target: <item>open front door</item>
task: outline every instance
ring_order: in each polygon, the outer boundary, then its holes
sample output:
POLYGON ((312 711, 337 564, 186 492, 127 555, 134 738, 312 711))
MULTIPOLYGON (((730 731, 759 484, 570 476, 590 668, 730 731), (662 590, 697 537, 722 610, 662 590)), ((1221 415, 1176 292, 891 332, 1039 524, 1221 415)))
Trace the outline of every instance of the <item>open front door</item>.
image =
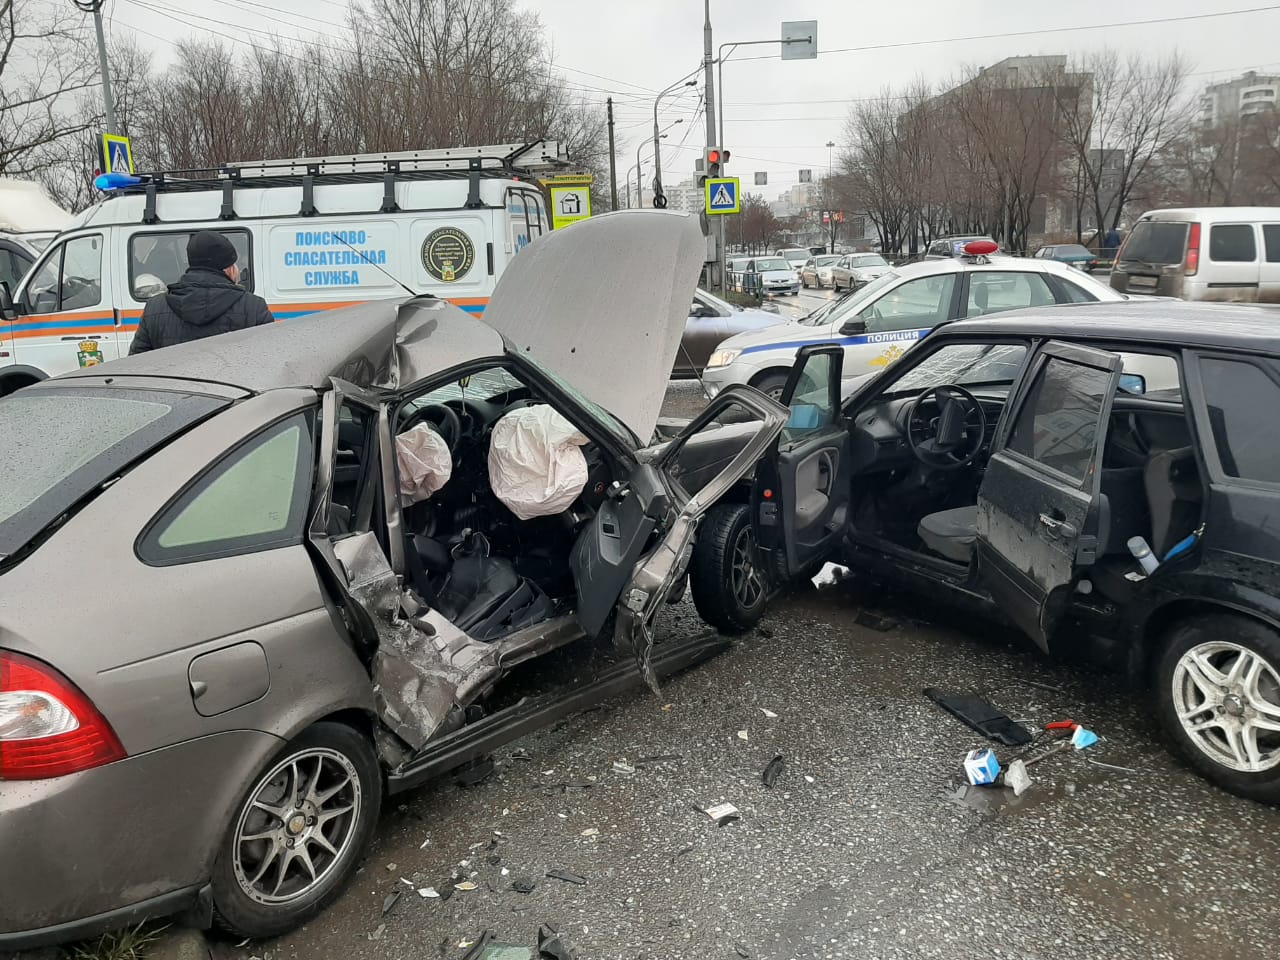
POLYGON ((848 470, 849 431, 840 411, 840 394, 843 348, 835 344, 815 344, 800 349, 781 398, 791 415, 779 438, 775 453, 759 464, 755 485, 756 519, 761 544, 776 551, 788 577, 797 576, 809 566, 826 558, 836 548, 846 526, 850 495, 848 470))
POLYGON ((1047 652, 1048 639, 1066 607, 1080 570, 1094 562, 1099 548, 1098 535, 1106 510, 1099 491, 1106 426, 1123 363, 1117 354, 1052 341, 1041 350, 1008 414, 979 491, 977 523, 977 555, 980 580, 1008 615, 1047 652))

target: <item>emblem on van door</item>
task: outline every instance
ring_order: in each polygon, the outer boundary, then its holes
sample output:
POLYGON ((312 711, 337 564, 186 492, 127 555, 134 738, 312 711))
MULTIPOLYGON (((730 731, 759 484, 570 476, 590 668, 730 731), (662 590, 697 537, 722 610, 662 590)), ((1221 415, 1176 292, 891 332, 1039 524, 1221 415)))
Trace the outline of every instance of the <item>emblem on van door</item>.
POLYGON ((421 250, 421 257, 424 268, 431 276, 443 282, 452 282, 466 275, 474 264, 474 247, 468 235, 458 228, 443 227, 433 231, 425 238, 421 250))
POLYGON ((77 357, 80 368, 102 364, 103 360, 100 344, 92 339, 78 343, 77 357))

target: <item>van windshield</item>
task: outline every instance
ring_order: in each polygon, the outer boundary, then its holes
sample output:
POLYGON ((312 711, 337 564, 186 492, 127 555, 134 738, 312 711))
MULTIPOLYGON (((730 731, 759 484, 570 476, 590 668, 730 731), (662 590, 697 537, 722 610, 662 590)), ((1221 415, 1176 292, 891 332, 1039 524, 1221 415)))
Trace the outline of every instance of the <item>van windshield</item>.
POLYGON ((1123 247, 1122 260, 1156 264, 1173 264, 1182 262, 1186 252, 1187 222, 1142 221, 1136 225, 1123 247))
POLYGON ((34 388, 0 399, 0 447, 6 454, 0 462, 0 563, 17 553, 56 520, 156 446, 229 402, 221 399, 173 392, 122 390, 106 388, 34 388))

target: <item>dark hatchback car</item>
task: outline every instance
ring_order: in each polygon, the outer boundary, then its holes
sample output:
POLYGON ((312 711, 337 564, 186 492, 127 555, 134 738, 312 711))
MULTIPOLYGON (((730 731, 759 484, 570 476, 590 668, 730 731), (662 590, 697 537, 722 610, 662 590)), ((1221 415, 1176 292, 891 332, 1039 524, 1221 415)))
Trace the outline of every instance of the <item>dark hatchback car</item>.
POLYGON ((794 412, 774 454, 757 473, 759 532, 789 576, 835 558, 899 583, 1003 613, 1049 654, 1098 658, 1149 682, 1160 721, 1182 755, 1201 773, 1235 794, 1280 802, 1280 480, 1280 453, 1273 424, 1280 402, 1280 311, 1263 307, 1136 301, 1038 308, 945 325, 839 405, 840 347, 820 344, 803 349, 784 397, 794 412))

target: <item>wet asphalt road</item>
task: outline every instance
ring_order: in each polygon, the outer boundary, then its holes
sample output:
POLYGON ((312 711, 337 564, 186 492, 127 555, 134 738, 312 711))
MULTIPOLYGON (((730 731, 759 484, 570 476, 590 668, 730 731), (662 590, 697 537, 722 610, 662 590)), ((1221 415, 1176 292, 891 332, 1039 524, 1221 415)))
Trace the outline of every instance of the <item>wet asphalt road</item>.
MULTIPOLYGON (((776 602, 763 626, 722 656, 666 683, 659 698, 638 692, 502 750, 494 777, 470 790, 444 783, 397 799, 387 808, 374 850, 346 896, 300 933, 240 951, 221 944, 217 957, 325 960, 460 957, 462 942, 490 929, 500 941, 533 945, 539 923, 555 922, 586 960, 855 957, 1184 958, 1274 958, 1280 938, 1275 884, 1280 861, 1280 812, 1218 792, 1165 753, 1153 720, 1118 679, 1049 665, 1015 636, 916 599, 887 597, 872 584, 803 589, 776 602), (1090 751, 1053 757, 1031 768, 1033 787, 1024 795, 961 786, 960 758, 985 742, 920 694, 925 685, 980 692, 1029 725, 1069 717, 1090 725, 1104 740, 1090 751), (477 887, 444 901, 420 898, 401 878, 439 887, 462 862, 477 887), (726 801, 740 808, 741 818, 720 828, 696 808, 726 801), (613 772, 613 762, 674 754, 682 759, 641 766, 632 777, 613 772), (773 790, 764 788, 760 773, 776 754, 787 766, 773 790), (864 608, 889 620, 887 632, 854 622, 864 608), (557 867, 587 878, 582 887, 543 876, 557 867), (528 896, 510 889, 517 876, 538 881, 528 896), (1134 768, 1126 774, 1092 766, 1089 758, 1134 768), (383 900, 397 890, 403 895, 385 918, 383 900), (591 783, 566 792, 553 784, 591 783)), ((662 633, 673 637, 698 628, 688 603, 668 611, 662 633)))
MULTIPOLYGON (((217 960, 409 960, 462 957, 464 944, 489 929, 498 941, 533 946, 539 924, 556 923, 584 960, 659 960, 960 957, 1075 958, 1273 958, 1280 947, 1280 811, 1226 795, 1167 755, 1141 694, 1114 677, 1048 663, 1016 634, 918 598, 887 595, 878 585, 848 580, 819 590, 808 585, 776 600, 761 627, 720 657, 665 683, 660 697, 639 691, 511 745, 498 755, 495 776, 471 789, 444 782, 389 801, 373 851, 349 891, 323 915, 295 935, 241 949, 217 943, 217 960), (1089 725, 1104 741, 1088 751, 1054 756, 1030 768, 1034 786, 1024 796, 965 785, 960 761, 968 750, 989 745, 922 695, 925 686, 982 694, 1030 727, 1066 717, 1089 725), (477 885, 446 900, 420 898, 417 888, 441 887, 456 872, 477 885), (741 818, 719 827, 697 807, 734 803, 741 818), (772 791, 761 783, 761 771, 777 755, 786 766, 772 791), (554 868, 587 878, 583 886, 545 877, 554 868), (875 612, 885 630, 858 624, 861 611, 875 612), (512 890, 517 877, 537 881, 532 894, 512 890), (638 766, 634 776, 613 771, 617 759, 638 766), (1132 768, 1132 774, 1100 768, 1091 759, 1132 768), (396 891, 402 896, 384 918, 383 902, 396 891), (637 761, 665 754, 679 759, 640 765, 637 761)), ((681 637, 703 628, 687 600, 663 613, 659 636, 681 637)), ((666 414, 691 416, 702 404, 696 382, 671 386, 666 414)), ((541 666, 544 672, 581 667, 590 649, 541 666)))

